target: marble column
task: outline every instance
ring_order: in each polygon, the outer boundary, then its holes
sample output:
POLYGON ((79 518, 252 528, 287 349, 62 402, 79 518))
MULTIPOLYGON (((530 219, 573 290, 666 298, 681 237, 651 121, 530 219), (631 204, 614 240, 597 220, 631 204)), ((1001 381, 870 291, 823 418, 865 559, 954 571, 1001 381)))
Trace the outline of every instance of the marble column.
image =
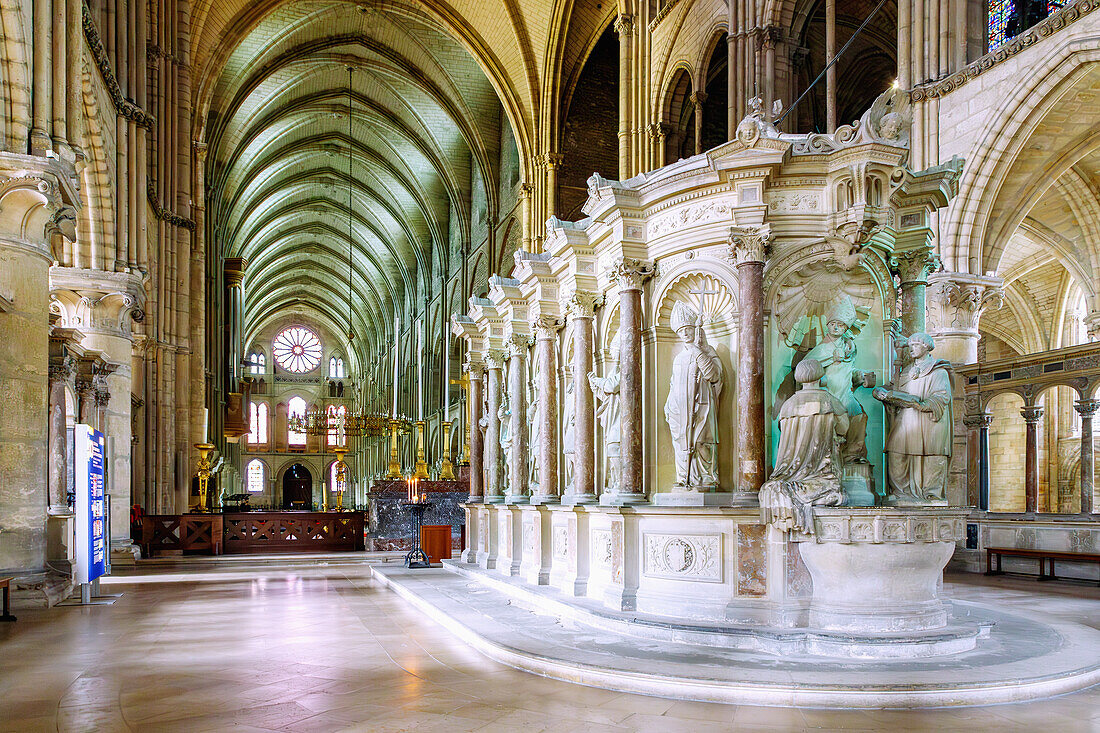
POLYGON ((557 350, 558 346, 558 333, 564 325, 564 319, 554 316, 541 316, 535 321, 536 353, 538 361, 538 382, 536 386, 540 408, 538 412, 539 420, 539 445, 535 446, 539 480, 537 493, 531 497, 531 504, 557 503, 559 499, 557 382, 558 378, 557 350))
POLYGON ((623 258, 613 268, 612 275, 619 288, 620 345, 621 475, 619 492, 613 494, 605 493, 600 498, 600 504, 613 505, 645 503, 647 499, 644 484, 642 362, 642 293, 644 282, 656 274, 656 268, 652 263, 631 258, 623 258))
POLYGON ((752 506, 758 504, 758 493, 765 479, 767 428, 765 418, 764 391, 764 359, 763 272, 771 235, 765 228, 735 227, 730 232, 730 253, 738 271, 738 292, 739 298, 737 399, 738 411, 738 478, 733 497, 733 506, 752 506))
POLYGON ((520 504, 529 502, 529 486, 527 404, 527 354, 530 340, 524 336, 513 336, 509 343, 509 394, 511 454, 506 457, 509 476, 505 504, 520 504))
POLYGON ((1080 481, 1080 514, 1092 514, 1094 510, 1093 498, 1094 492, 1094 448, 1092 419, 1100 405, 1100 400, 1094 399, 1083 399, 1075 402, 1074 407, 1081 419, 1080 481))
POLYGON ((900 277, 901 301, 900 311, 901 328, 905 336, 926 331, 926 292, 929 274, 938 261, 932 249, 927 247, 915 249, 895 252, 891 260, 891 266, 900 277))
POLYGON ((468 403, 468 434, 470 495, 467 503, 481 503, 485 495, 485 488, 483 484, 484 452, 484 442, 480 427, 480 421, 482 417, 482 399, 484 362, 471 360, 466 364, 469 382, 468 403))
POLYGON ((501 455, 500 436, 500 424, 497 415, 501 405, 502 373, 505 355, 502 351, 493 350, 486 355, 487 375, 487 413, 486 417, 487 425, 485 434, 484 459, 486 478, 485 503, 500 503, 504 502, 503 487, 503 459, 501 455))
POLYGON ((1037 437, 1038 425, 1043 416, 1043 407, 1032 405, 1021 408, 1021 413, 1026 423, 1025 454, 1025 512, 1034 513, 1037 509, 1038 483, 1038 441, 1037 437))
POLYGON ((66 386, 74 374, 74 358, 68 354, 65 339, 57 338, 52 333, 50 338, 49 387, 49 411, 48 492, 49 511, 56 514, 67 513, 68 471, 69 460, 68 451, 68 432, 66 402, 66 386))
POLYGON ((229 352, 230 390, 235 392, 240 378, 240 366, 243 354, 242 335, 242 292, 243 278, 247 263, 246 258, 234 257, 225 259, 224 266, 225 284, 228 291, 228 297, 226 305, 228 311, 229 337, 229 352))
POLYGON ((634 18, 631 14, 620 14, 613 25, 619 40, 619 120, 618 131, 619 153, 619 179, 624 180, 631 176, 631 132, 632 126, 631 103, 632 76, 631 72, 633 63, 632 54, 634 18))
POLYGON ((595 488, 596 481, 595 462, 595 418, 594 397, 587 376, 593 369, 595 308, 603 304, 602 296, 576 290, 566 303, 568 318, 572 321, 573 349, 571 372, 573 382, 574 416, 574 481, 572 486, 567 486, 561 503, 570 505, 595 503, 597 499, 595 488))
POLYGON ((967 504, 982 510, 988 510, 989 502, 989 466, 988 433, 993 417, 988 413, 967 414, 962 419, 968 430, 967 437, 967 504))

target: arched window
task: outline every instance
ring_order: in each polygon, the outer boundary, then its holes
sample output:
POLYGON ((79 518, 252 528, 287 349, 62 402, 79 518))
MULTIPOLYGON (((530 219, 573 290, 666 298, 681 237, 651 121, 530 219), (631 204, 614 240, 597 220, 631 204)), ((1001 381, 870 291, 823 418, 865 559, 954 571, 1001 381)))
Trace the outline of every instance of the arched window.
POLYGON ((250 405, 250 430, 247 442, 251 445, 264 445, 268 443, 268 416, 269 412, 267 404, 262 402, 252 402, 250 405))
MULTIPOLYGON (((294 396, 288 402, 288 421, 295 415, 305 418, 307 405, 304 399, 298 396, 294 396)), ((293 430, 288 427, 288 444, 294 446, 302 446, 306 444, 306 436, 305 432, 298 432, 293 430)))
POLYGON ((333 379, 340 379, 346 377, 345 367, 342 358, 335 356, 331 356, 329 364, 329 376, 333 379))
POLYGON ((347 413, 347 408, 343 405, 336 406, 331 404, 327 409, 327 413, 329 429, 328 432, 328 443, 329 447, 346 444, 345 420, 347 413))
POLYGON ((266 360, 265 355, 261 352, 255 352, 249 355, 250 369, 250 373, 254 375, 263 375, 266 370, 266 360))
POLYGON ((262 461, 258 459, 254 459, 248 463, 246 470, 246 478, 248 491, 251 493, 257 493, 265 491, 265 467, 262 461))

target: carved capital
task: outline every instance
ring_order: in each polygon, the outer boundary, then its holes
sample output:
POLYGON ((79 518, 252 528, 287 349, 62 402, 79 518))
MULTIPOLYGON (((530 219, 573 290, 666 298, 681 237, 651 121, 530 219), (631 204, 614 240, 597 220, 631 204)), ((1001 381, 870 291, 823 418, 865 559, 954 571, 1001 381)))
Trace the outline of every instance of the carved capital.
POLYGON ((1083 324, 1085 325, 1087 337, 1090 342, 1100 341, 1100 311, 1090 311, 1083 319, 1083 324))
POLYGON ((513 334, 507 338, 505 343, 509 357, 526 358, 527 352, 531 344, 531 339, 528 335, 513 334))
POLYGON ((464 369, 468 374, 471 379, 480 379, 486 368, 486 364, 484 360, 468 358, 467 359, 464 365, 464 369))
POLYGON ((976 414, 968 414, 963 416, 963 422, 966 427, 971 430, 976 430, 984 428, 988 429, 991 425, 993 421, 993 416, 988 413, 978 413, 976 414))
POLYGON ((770 25, 765 27, 760 35, 760 44, 762 49, 767 50, 771 50, 775 48, 782 39, 782 29, 778 26, 770 25))
POLYGON ((707 93, 700 91, 696 91, 691 94, 689 98, 692 104, 697 110, 703 106, 707 100, 707 93))
POLYGON ((1032 425, 1037 424, 1039 420, 1043 417, 1044 411, 1043 406, 1034 405, 1022 407, 1021 410, 1021 414, 1027 424, 1032 425))
POLYGON ((498 349, 490 349, 485 355, 485 362, 487 370, 502 370, 509 355, 504 350, 498 349))
POLYGON ((48 369, 49 382, 65 381, 71 378, 75 372, 75 361, 72 356, 65 355, 57 358, 51 357, 48 369))
POLYGON ((926 295, 928 331, 934 335, 948 331, 961 331, 977 335, 979 319, 986 310, 999 310, 1004 304, 1004 289, 999 279, 981 278, 953 273, 934 273, 929 279, 926 295))
POLYGON ((538 164, 548 170, 556 170, 563 164, 564 158, 563 154, 559 153, 547 153, 542 155, 538 156, 538 164))
POLYGON ((1091 419, 1100 407, 1100 399, 1081 399, 1073 403, 1074 408, 1082 419, 1091 419))
POLYGON ((730 228, 728 242, 730 260, 737 265, 765 262, 770 244, 773 238, 768 228, 764 227, 741 227, 735 226, 730 228))
POLYGON ((95 393, 95 401, 98 406, 108 406, 110 395, 109 391, 104 384, 96 388, 95 393))
POLYGON ((614 24, 614 29, 617 35, 621 38, 632 35, 634 27, 634 16, 630 14, 620 14, 617 18, 614 24))
POLYGON ((595 315, 595 309, 603 305, 604 297, 601 295, 584 291, 574 291, 564 303, 564 307, 569 317, 572 318, 593 319, 595 315))
POLYGON ((620 291, 641 290, 646 280, 656 275, 657 271, 656 265, 650 262, 633 258, 621 258, 611 269, 611 274, 618 286, 620 291))
POLYGON ((926 282, 929 275, 939 264, 939 257, 929 248, 918 249, 895 252, 890 258, 890 268, 900 276, 902 284, 926 282))
POLYGON ((226 286, 231 288, 240 287, 243 282, 243 276, 248 264, 246 258, 236 257, 231 258, 226 258, 224 262, 224 269, 226 286))
POLYGON ((552 340, 556 338, 558 332, 565 326, 565 319, 559 316, 544 315, 540 315, 532 323, 536 336, 537 340, 552 340))

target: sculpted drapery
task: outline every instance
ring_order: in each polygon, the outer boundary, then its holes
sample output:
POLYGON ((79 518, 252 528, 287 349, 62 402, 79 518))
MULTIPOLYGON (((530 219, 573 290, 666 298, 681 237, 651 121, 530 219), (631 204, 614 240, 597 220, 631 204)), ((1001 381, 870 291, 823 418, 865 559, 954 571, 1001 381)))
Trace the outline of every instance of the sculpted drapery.
POLYGON ((602 378, 593 373, 588 374, 589 383, 598 404, 596 415, 603 430, 603 437, 608 465, 606 491, 613 493, 620 489, 621 435, 621 410, 620 389, 621 385, 620 354, 620 338, 617 332, 610 345, 611 356, 606 375, 602 378))
POLYGON ((681 301, 673 306, 671 325, 683 345, 673 362, 670 389, 664 408, 665 417, 671 433, 675 456, 676 486, 689 490, 717 487, 718 410, 723 381, 723 367, 715 350, 707 344, 700 317, 681 301))

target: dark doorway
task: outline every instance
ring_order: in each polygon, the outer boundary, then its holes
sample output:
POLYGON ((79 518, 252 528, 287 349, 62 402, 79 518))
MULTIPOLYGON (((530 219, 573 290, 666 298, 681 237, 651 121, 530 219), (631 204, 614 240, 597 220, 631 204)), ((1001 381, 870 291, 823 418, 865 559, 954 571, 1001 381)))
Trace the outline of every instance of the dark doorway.
POLYGON ((283 482, 283 509, 312 510, 312 477, 310 471, 304 466, 300 464, 294 464, 284 473, 283 482))

